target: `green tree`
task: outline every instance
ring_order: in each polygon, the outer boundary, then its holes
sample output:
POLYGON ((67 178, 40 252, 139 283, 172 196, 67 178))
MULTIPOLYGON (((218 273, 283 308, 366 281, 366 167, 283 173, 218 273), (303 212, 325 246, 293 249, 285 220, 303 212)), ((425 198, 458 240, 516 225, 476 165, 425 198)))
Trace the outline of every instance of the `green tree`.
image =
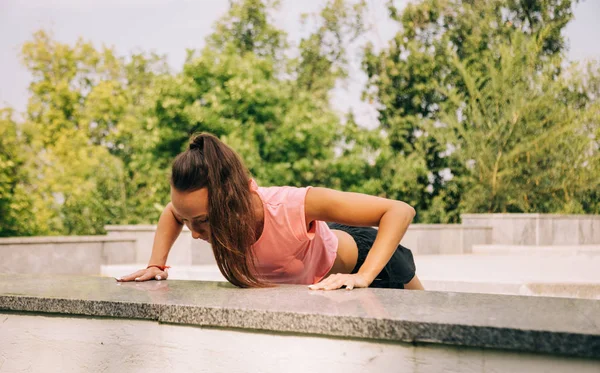
POLYGON ((464 194, 462 202, 464 210, 478 212, 584 212, 584 207, 574 198, 592 187, 595 191, 600 181, 597 164, 600 164, 600 156, 594 143, 591 125, 600 123, 600 114, 595 103, 588 108, 577 105, 570 99, 571 88, 576 79, 573 75, 565 73, 556 78, 554 73, 563 61, 559 56, 549 59, 540 70, 536 63, 544 44, 520 33, 515 33, 508 44, 498 46, 498 58, 487 62, 486 74, 471 68, 470 61, 462 61, 456 56, 453 61, 466 89, 465 93, 456 88, 449 91, 440 88, 449 99, 439 117, 444 126, 431 127, 429 131, 443 143, 451 144, 456 150, 453 155, 468 167, 461 177, 462 184, 469 192, 464 194))
POLYGON ((29 232, 36 233, 37 229, 36 221, 38 217, 35 213, 29 193, 29 182, 30 176, 27 172, 26 166, 29 160, 25 142, 18 125, 13 119, 14 112, 6 108, 0 110, 0 236, 16 236, 23 235, 29 232))
MULTIPOLYGON (((33 75, 22 138, 31 156, 22 169, 30 176, 31 210, 44 219, 36 227, 35 234, 84 234, 101 233, 106 223, 146 223, 155 221, 168 197, 168 177, 171 160, 185 145, 190 134, 197 131, 210 131, 229 143, 241 153, 254 174, 263 184, 327 184, 332 178, 328 171, 335 157, 334 146, 342 140, 338 115, 330 108, 328 93, 338 78, 344 77, 345 59, 343 36, 359 24, 364 4, 351 5, 338 0, 326 4, 319 19, 322 24, 308 42, 302 41, 298 58, 290 58, 285 33, 272 25, 269 14, 277 8, 277 2, 246 0, 232 2, 231 9, 218 23, 202 51, 190 51, 182 73, 170 74, 163 58, 153 55, 135 54, 125 58, 117 56, 111 48, 98 48, 82 40, 72 45, 59 43, 43 32, 38 32, 22 49, 23 62, 33 75), (329 42, 332 34, 336 41, 329 42)), ((5 174, 13 176, 15 166, 11 163, 5 174)), ((35 230, 20 230, 32 234, 35 230)))
POLYGON ((37 32, 30 42, 25 43, 22 51, 23 61, 33 75, 26 117, 26 132, 35 160, 32 164, 33 172, 37 175, 34 199, 51 217, 44 234, 87 234, 102 233, 104 224, 128 222, 130 216, 144 216, 138 212, 150 210, 157 214, 155 207, 147 208, 149 201, 141 200, 145 188, 155 190, 156 172, 142 174, 144 163, 150 160, 143 152, 157 135, 152 132, 153 120, 145 117, 147 107, 151 107, 152 82, 155 72, 163 69, 160 57, 135 55, 127 62, 107 47, 97 51, 92 44, 81 41, 72 46, 53 41, 45 32, 37 32))
MULTIPOLYGON (((442 124, 440 120, 454 114, 448 102, 455 100, 447 94, 458 92, 463 95, 465 105, 470 105, 475 98, 469 96, 469 90, 456 62, 468 64, 469 73, 481 78, 481 84, 490 78, 490 71, 501 69, 499 50, 513 39, 523 36, 536 40, 541 47, 536 49, 537 56, 529 61, 535 65, 534 71, 547 70, 548 66, 553 66, 555 76, 560 73, 560 65, 553 62, 561 58, 565 42, 560 32, 572 17, 571 0, 547 0, 525 1, 499 0, 488 1, 448 0, 426 0, 409 4, 401 14, 390 1, 390 16, 401 24, 401 29, 391 42, 388 48, 376 53, 372 46, 367 46, 363 65, 369 78, 366 96, 378 102, 381 127, 388 136, 392 153, 419 158, 426 167, 426 177, 420 176, 418 182, 417 220, 431 222, 457 222, 461 209, 463 196, 471 193, 460 176, 468 172, 464 162, 452 153, 453 149, 434 135, 436 126, 427 126, 428 123, 442 124), (448 180, 449 170, 454 178, 448 180)), ((391 194, 401 195, 390 183, 383 180, 391 194)), ((502 111, 505 107, 505 102, 494 102, 502 111)), ((518 93, 513 90, 513 94, 526 95, 527 91, 518 93)))
POLYGON ((300 42, 299 58, 286 58, 287 44, 284 33, 268 23, 268 14, 276 4, 252 0, 234 2, 228 14, 217 23, 216 32, 208 38, 207 47, 200 51, 190 51, 182 73, 163 80, 160 96, 156 105, 156 115, 159 120, 160 140, 156 152, 164 167, 178 153, 185 148, 189 136, 194 132, 207 131, 219 136, 240 153, 253 174, 264 184, 295 185, 327 185, 331 179, 329 168, 335 155, 334 147, 341 139, 340 120, 329 104, 329 93, 338 78, 344 77, 345 60, 341 35, 352 24, 360 24, 361 5, 352 6, 342 1, 328 1, 321 13, 323 23, 315 32, 300 42), (334 43, 329 43, 331 33, 340 37, 334 43))
POLYGON ((222 52, 237 53, 243 55, 250 52, 260 58, 266 58, 277 60, 284 58, 282 53, 288 45, 285 32, 275 27, 270 13, 276 10, 281 2, 277 0, 231 0, 229 11, 216 23, 215 30, 207 39, 207 43, 210 49, 222 52))

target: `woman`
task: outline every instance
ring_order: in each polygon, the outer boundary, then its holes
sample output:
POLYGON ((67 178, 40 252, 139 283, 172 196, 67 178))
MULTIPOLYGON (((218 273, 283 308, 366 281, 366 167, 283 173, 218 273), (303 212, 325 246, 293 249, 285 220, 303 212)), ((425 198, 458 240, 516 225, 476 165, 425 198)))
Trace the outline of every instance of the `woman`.
POLYGON ((200 134, 193 137, 187 150, 177 156, 172 166, 171 187, 171 201, 160 216, 148 267, 117 280, 130 281, 162 280, 168 277, 166 262, 171 247, 185 224, 191 230, 193 238, 207 240, 211 245, 220 271, 227 280, 239 287, 265 287, 283 283, 308 285, 312 289, 319 290, 348 289, 370 287, 424 289, 415 273, 415 267, 411 251, 398 244, 405 233, 416 212, 407 203, 356 193, 343 192, 325 188, 258 187, 235 152, 212 134, 200 134))

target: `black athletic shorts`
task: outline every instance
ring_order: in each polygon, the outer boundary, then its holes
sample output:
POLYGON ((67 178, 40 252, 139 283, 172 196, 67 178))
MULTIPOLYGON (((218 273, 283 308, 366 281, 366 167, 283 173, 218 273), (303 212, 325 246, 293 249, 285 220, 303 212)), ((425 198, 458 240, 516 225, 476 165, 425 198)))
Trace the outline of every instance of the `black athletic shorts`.
MULTIPOLYGON (((411 250, 401 245, 398 245, 390 260, 385 266, 369 287, 376 288, 390 288, 403 289, 405 284, 411 281, 415 275, 416 268, 411 250)), ((364 262, 370 249, 374 242, 378 231, 374 228, 370 227, 357 227, 345 225, 337 223, 328 223, 330 229, 345 231, 353 237, 358 247, 358 259, 355 267, 351 273, 357 273, 364 262)))

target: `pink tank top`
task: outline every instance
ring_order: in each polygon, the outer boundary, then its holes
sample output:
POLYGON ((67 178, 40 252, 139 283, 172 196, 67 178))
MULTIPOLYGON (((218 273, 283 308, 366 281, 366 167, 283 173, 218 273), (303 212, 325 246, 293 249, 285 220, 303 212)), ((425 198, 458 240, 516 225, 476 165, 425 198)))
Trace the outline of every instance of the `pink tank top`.
POLYGON ((251 178, 250 183, 252 190, 256 191, 262 200, 264 209, 264 227, 261 235, 252 248, 256 257, 256 270, 269 281, 275 283, 298 284, 313 284, 319 282, 329 271, 333 266, 337 253, 338 242, 337 238, 324 221, 315 221, 311 224, 311 228, 307 232, 304 206, 307 192, 310 187, 303 188, 289 187, 258 187, 255 181, 251 178))

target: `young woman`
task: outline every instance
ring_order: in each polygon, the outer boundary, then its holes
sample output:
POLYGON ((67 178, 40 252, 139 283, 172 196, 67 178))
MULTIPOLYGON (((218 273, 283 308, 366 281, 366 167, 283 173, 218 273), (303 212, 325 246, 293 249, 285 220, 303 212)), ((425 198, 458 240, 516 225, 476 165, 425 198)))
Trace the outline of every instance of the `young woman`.
POLYGON ((122 278, 117 281, 139 281, 167 279, 168 275, 165 264, 171 247, 185 224, 191 230, 193 238, 206 240, 211 244, 220 271, 227 280, 239 287, 264 287, 282 283, 310 285, 311 289, 333 290, 344 287, 348 289, 370 287, 424 289, 415 273, 415 267, 411 251, 399 244, 415 214, 415 210, 406 203, 362 194, 315 187, 258 187, 235 152, 212 134, 200 134, 193 137, 187 150, 177 156, 172 166, 171 187, 171 201, 160 216, 148 267, 122 278))

